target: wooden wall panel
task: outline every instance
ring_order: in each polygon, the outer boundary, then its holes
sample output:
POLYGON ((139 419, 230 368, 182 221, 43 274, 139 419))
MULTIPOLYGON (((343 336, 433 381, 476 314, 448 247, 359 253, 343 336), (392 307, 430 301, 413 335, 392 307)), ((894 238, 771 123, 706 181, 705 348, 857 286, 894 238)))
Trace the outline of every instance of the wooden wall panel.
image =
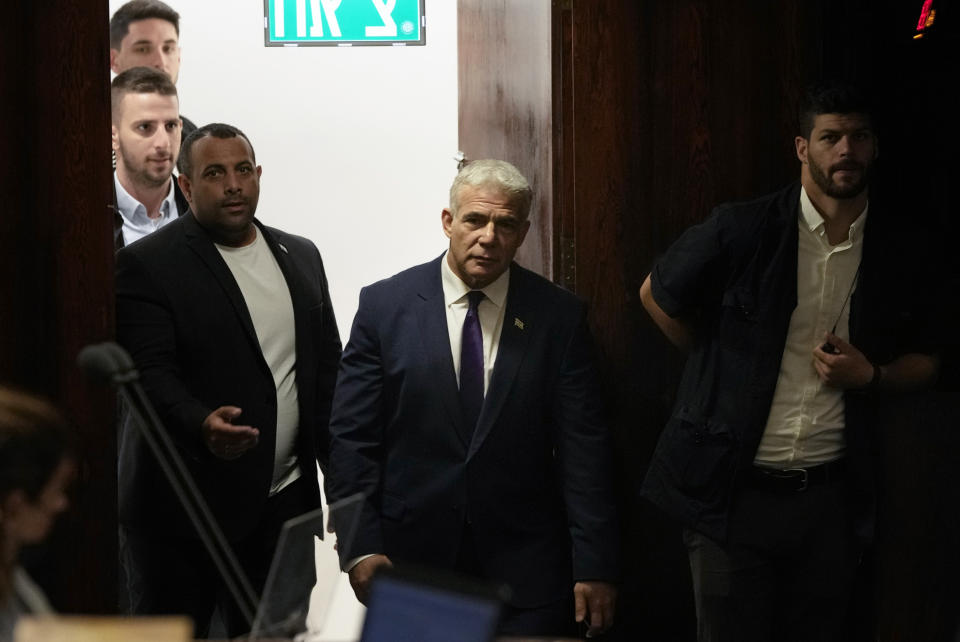
POLYGON ((459 137, 461 149, 468 159, 499 158, 515 164, 531 183, 535 194, 531 215, 532 227, 517 256, 519 263, 551 279, 554 272, 553 191, 552 156, 553 136, 551 79, 552 29, 550 1, 542 0, 458 0, 459 72, 459 137))
POLYGON ((0 235, 0 356, 0 381, 48 395, 63 407, 79 431, 82 467, 71 510, 62 517, 46 548, 34 554, 35 571, 57 608, 70 612, 111 612, 116 605, 116 453, 112 395, 106 389, 89 384, 73 365, 77 352, 86 344, 110 339, 113 332, 113 269, 111 191, 109 75, 106 2, 79 3, 68 0, 52 0, 41 2, 12 1, 2 34, 2 86, 7 127, 1 143, 4 233, 0 235))
POLYGON ((591 324, 597 336, 612 422, 617 438, 626 553, 619 638, 689 640, 694 636, 694 615, 688 567, 678 527, 635 495, 669 411, 684 358, 664 340, 640 306, 636 291, 655 260, 684 229, 706 217, 713 206, 728 200, 749 198, 772 190, 798 177, 798 166, 792 151, 794 102, 816 58, 810 11, 802 1, 728 3, 706 0, 623 2, 616 0, 574 0, 571 5, 573 115, 564 114, 563 145, 575 152, 563 162, 561 189, 576 186, 573 207, 563 207, 560 230, 575 230, 575 291, 591 303, 591 324))
MULTIPOLYGON (((670 98, 670 93, 647 87, 660 60, 646 52, 654 50, 642 3, 581 1, 571 3, 571 60, 569 114, 564 114, 563 145, 573 153, 563 157, 561 186, 574 192, 569 205, 563 208, 560 228, 574 240, 573 268, 564 261, 565 284, 590 302, 591 326, 597 338, 611 424, 616 432, 618 485, 623 526, 623 569, 617 639, 689 639, 693 632, 693 608, 685 557, 680 546, 678 530, 637 497, 637 490, 665 416, 664 404, 648 381, 678 360, 647 328, 639 333, 634 323, 638 268, 653 251, 649 225, 662 225, 682 202, 655 201, 669 208, 654 211, 644 198, 651 183, 668 192, 670 188, 662 180, 672 169, 669 156, 653 146, 660 136, 679 153, 687 153, 688 145, 676 137, 681 130, 686 138, 697 115, 684 110, 682 122, 652 119, 646 100, 670 98)), ((675 51, 664 52, 670 61, 682 53, 685 66, 695 70, 699 54, 680 42, 675 51)))

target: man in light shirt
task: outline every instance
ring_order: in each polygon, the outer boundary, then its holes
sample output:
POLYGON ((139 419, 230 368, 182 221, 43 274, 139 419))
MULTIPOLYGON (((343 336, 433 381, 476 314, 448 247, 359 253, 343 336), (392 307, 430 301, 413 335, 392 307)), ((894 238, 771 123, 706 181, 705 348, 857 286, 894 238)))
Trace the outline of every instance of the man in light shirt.
MULTIPOLYGON (((283 522, 321 505, 316 464, 326 465, 328 448, 327 425, 340 351, 340 342, 321 257, 311 241, 265 226, 255 218, 262 174, 249 139, 233 126, 214 124, 200 128, 185 141, 179 163, 179 181, 192 211, 117 253, 117 336, 138 367, 143 387, 256 592, 260 596, 283 522)), ((249 631, 249 624, 227 594, 216 569, 138 429, 124 424, 119 447, 119 516, 121 527, 121 557, 126 571, 128 600, 134 615, 189 614, 194 620, 196 637, 206 637, 214 606, 219 604, 229 638, 249 631)), ((304 623, 312 582, 308 581, 315 563, 311 557, 302 561, 307 574, 293 573, 284 588, 302 597, 304 623)))
POLYGON ((525 178, 508 162, 482 159, 468 164, 455 179, 441 222, 450 247, 441 257, 364 288, 340 369, 331 419, 331 463, 326 482, 329 502, 360 492, 366 496, 355 541, 340 543, 339 553, 358 598, 365 603, 377 569, 407 563, 443 569, 510 586, 511 594, 500 627, 500 634, 561 636, 576 633, 576 621, 589 622, 590 634, 605 630, 612 622, 618 574, 618 536, 611 485, 609 435, 600 413, 585 307, 576 297, 511 261, 528 231, 532 192, 525 178))
POLYGON ((905 242, 890 213, 868 199, 868 179, 879 150, 869 107, 859 91, 839 83, 811 87, 804 98, 795 145, 801 168, 800 182, 751 202, 719 206, 706 221, 688 230, 668 250, 641 287, 641 300, 652 318, 671 341, 689 352, 673 416, 663 432, 641 492, 682 523, 690 560, 701 641, 842 640, 853 579, 864 543, 871 537, 875 499, 875 427, 871 418, 872 396, 928 385, 937 375, 938 362, 911 297, 910 264, 893 256, 905 242))
POLYGON ((114 234, 115 248, 120 248, 139 239, 169 223, 187 212, 189 206, 173 176, 173 171, 178 158, 181 140, 181 126, 176 88, 165 73, 146 67, 134 67, 118 75, 111 84, 112 128, 112 144, 116 157, 114 184, 116 199, 114 234))

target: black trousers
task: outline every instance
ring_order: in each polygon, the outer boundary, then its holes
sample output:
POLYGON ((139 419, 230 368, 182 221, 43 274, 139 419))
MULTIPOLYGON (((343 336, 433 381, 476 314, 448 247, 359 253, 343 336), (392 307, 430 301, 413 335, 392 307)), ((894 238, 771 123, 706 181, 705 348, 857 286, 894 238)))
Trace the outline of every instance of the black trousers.
MULTIPOLYGON (((527 637, 531 636, 574 637, 578 635, 578 627, 575 621, 575 613, 573 593, 573 584, 571 583, 568 595, 557 601, 534 607, 522 608, 504 604, 497 630, 497 635, 527 637)), ((465 525, 454 570, 462 575, 474 577, 487 582, 495 579, 485 576, 477 554, 472 531, 469 525, 465 525)))
MULTIPOLYGON (((126 609, 130 615, 158 615, 187 614, 193 619, 196 638, 208 638, 213 610, 218 607, 228 636, 232 638, 249 632, 250 626, 229 594, 213 562, 200 540, 192 538, 174 538, 131 526, 120 526, 120 558, 124 585, 120 587, 126 609)), ((314 508, 306 502, 305 483, 299 478, 268 500, 264 513, 254 530, 244 538, 230 543, 258 598, 262 593, 283 522, 314 508)), ((304 621, 311 590, 315 582, 315 563, 312 556, 308 563, 313 570, 302 587, 304 621)))
POLYGON ((688 528, 684 533, 692 573, 700 642, 840 642, 844 640, 846 619, 856 570, 862 550, 854 537, 848 514, 844 482, 834 482, 791 493, 747 488, 739 493, 731 510, 729 542, 722 545, 688 528))

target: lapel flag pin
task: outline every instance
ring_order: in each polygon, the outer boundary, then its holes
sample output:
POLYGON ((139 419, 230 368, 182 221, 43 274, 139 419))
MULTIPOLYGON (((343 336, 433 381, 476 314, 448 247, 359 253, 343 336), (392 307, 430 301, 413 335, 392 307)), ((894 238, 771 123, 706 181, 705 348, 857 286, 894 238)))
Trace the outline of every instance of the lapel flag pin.
POLYGON ((287 249, 282 243, 278 243, 279 248, 285 253, 289 253, 287 249))
POLYGON ((515 318, 514 321, 514 325, 521 330, 525 329, 524 328, 524 324, 519 318, 515 318))

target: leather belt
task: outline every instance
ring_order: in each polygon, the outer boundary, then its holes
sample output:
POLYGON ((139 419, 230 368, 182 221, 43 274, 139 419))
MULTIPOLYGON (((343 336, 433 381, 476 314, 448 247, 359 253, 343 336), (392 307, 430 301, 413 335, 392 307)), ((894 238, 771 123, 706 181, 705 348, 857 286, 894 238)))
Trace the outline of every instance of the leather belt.
POLYGON ((754 466, 749 473, 747 485, 752 488, 784 493, 803 492, 810 487, 839 481, 845 478, 846 464, 844 458, 815 466, 804 468, 771 469, 754 466))

